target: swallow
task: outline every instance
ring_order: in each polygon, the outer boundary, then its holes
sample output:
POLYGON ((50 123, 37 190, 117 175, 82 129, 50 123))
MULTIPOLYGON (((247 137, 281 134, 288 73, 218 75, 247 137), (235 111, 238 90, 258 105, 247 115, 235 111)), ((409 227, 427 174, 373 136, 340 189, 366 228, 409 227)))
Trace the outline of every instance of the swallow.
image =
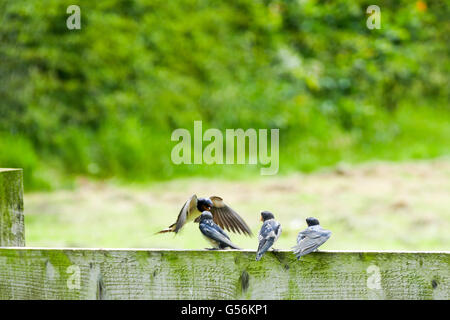
POLYGON ((199 228, 202 233, 207 240, 213 245, 213 248, 207 250, 212 250, 225 249, 228 247, 235 249, 241 249, 233 244, 230 239, 228 235, 213 221, 213 217, 212 213, 208 211, 204 211, 199 218, 199 228))
POLYGON ((310 253, 314 251, 329 239, 331 235, 331 231, 322 228, 317 218, 310 217, 306 219, 308 227, 304 230, 299 233, 297 239, 297 245, 293 247, 293 251, 296 256, 298 261, 302 256, 310 253))
POLYGON ((238 213, 224 203, 222 198, 216 196, 212 196, 208 198, 198 198, 194 193, 186 202, 181 209, 177 218, 177 221, 165 229, 158 232, 159 233, 173 232, 178 233, 181 228, 188 222, 193 221, 197 223, 200 221, 200 216, 204 210, 211 212, 214 222, 222 228, 235 233, 241 233, 251 236, 252 232, 248 226, 238 213))
POLYGON ((261 221, 264 222, 262 226, 260 231, 258 241, 259 239, 259 244, 256 256, 256 260, 259 261, 263 255, 274 243, 278 239, 281 234, 282 230, 280 223, 274 220, 274 216, 271 212, 267 211, 261 211, 261 221))

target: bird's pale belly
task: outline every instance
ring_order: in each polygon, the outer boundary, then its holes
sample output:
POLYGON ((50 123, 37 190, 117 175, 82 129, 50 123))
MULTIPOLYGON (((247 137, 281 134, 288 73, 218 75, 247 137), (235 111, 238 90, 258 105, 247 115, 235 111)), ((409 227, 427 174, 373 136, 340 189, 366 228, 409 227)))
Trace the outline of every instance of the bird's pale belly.
POLYGON ((191 222, 198 218, 201 214, 201 213, 197 208, 196 210, 191 213, 191 214, 187 216, 186 221, 187 222, 191 222))

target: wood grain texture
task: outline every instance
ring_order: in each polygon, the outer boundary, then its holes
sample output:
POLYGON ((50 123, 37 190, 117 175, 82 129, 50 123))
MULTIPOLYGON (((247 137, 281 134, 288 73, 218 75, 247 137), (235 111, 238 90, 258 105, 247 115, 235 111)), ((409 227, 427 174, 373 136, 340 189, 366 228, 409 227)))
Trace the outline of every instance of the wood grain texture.
POLYGON ((450 252, 323 252, 313 253, 297 261, 292 253, 287 251, 269 252, 259 262, 255 261, 255 252, 247 250, 239 251, 217 251, 110 249, 54 249, 32 248, 0 248, 0 299, 450 299, 450 252))
POLYGON ((23 174, 21 169, 0 169, 0 246, 25 246, 24 227, 23 202, 23 174))

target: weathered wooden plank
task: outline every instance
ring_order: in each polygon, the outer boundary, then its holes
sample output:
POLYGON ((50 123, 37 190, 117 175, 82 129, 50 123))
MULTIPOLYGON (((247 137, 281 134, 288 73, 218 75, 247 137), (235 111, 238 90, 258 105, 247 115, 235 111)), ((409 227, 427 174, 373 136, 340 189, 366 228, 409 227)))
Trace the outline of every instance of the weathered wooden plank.
POLYGON ((298 262, 290 251, 268 252, 260 262, 255 261, 255 251, 215 251, 112 249, 54 249, 32 248, 0 248, 0 299, 450 299, 450 252, 320 252, 307 255, 298 262))
POLYGON ((24 227, 23 202, 23 176, 22 169, 0 169, 0 246, 25 246, 24 227))

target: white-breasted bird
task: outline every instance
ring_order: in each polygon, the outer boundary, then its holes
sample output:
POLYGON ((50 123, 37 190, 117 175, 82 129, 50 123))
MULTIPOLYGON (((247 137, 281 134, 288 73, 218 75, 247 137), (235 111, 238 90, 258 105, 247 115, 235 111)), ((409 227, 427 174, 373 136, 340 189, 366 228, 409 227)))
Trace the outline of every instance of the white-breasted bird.
POLYGON ((261 221, 264 222, 261 228, 258 239, 259 240, 259 244, 256 256, 256 260, 259 261, 267 250, 274 244, 281 234, 282 230, 280 222, 275 221, 274 216, 271 212, 267 211, 261 211, 261 221))
POLYGON ((233 249, 241 249, 233 244, 230 239, 228 235, 213 221, 213 217, 212 213, 208 211, 204 211, 200 216, 199 228, 202 233, 207 240, 213 245, 213 248, 207 250, 212 250, 225 249, 229 247, 233 249))
POLYGON ((299 260, 301 257, 314 251, 329 239, 331 235, 331 231, 322 228, 317 218, 311 217, 306 219, 308 227, 304 230, 299 233, 297 239, 297 244, 293 248, 293 252, 299 260))
POLYGON ((172 224, 167 228, 158 232, 159 233, 164 233, 171 232, 178 233, 183 226, 188 222, 192 221, 196 222, 200 222, 200 215, 205 211, 210 211, 213 217, 213 221, 222 228, 232 232, 245 234, 251 236, 252 232, 241 216, 224 202, 223 199, 217 196, 212 196, 208 198, 199 198, 194 194, 187 200, 181 209, 177 218, 176 222, 172 224))

